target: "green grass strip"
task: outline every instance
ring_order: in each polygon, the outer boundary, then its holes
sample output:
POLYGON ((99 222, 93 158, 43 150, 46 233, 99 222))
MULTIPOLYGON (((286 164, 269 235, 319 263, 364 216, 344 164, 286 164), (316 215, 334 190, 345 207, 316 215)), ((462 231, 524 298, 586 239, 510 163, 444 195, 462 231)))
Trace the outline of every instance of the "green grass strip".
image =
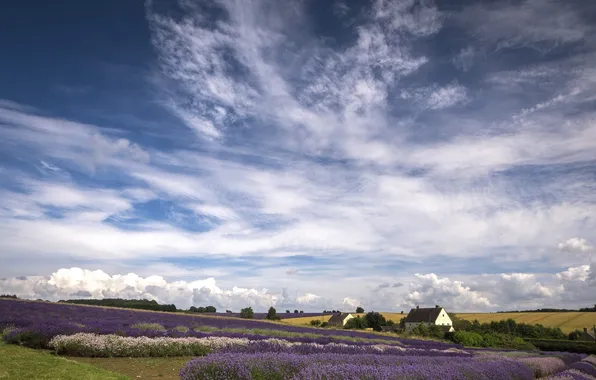
POLYGON ((126 380, 131 378, 126 376, 114 373, 86 364, 80 363, 67 359, 55 356, 46 351, 34 350, 13 345, 7 345, 0 342, 0 379, 21 380, 79 380, 83 379, 90 380, 126 380))

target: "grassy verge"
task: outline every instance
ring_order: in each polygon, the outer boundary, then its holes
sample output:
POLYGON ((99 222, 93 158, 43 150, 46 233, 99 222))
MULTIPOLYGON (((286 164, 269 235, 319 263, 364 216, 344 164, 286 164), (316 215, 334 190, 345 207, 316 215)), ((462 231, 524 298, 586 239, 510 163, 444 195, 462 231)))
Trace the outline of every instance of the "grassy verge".
POLYGON ((82 363, 102 368, 102 369, 123 374, 128 376, 132 379, 148 379, 175 380, 179 380, 179 372, 185 363, 192 359, 192 357, 162 358, 91 358, 73 357, 72 360, 82 363))
POLYGON ((30 349, 13 345, 6 345, 0 341, 0 379, 21 380, 28 380, 32 379, 45 380, 78 380, 82 379, 91 380, 124 380, 129 379, 129 377, 86 364, 73 361, 65 358, 53 356, 50 352, 30 349))

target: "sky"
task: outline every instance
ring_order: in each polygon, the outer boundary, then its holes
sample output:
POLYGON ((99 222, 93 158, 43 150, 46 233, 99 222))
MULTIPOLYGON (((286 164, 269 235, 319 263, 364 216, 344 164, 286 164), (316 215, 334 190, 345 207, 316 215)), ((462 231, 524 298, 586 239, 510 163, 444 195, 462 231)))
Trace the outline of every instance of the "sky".
POLYGON ((0 14, 0 224, 0 292, 27 298, 53 300, 92 297, 146 298, 183 307, 213 305, 222 310, 279 308, 318 311, 325 309, 395 311, 438 304, 452 311, 486 311, 557 307, 577 308, 593 305, 596 282, 596 124, 596 2, 574 0, 458 1, 405 0, 331 1, 300 0, 60 1, 6 1, 0 14))

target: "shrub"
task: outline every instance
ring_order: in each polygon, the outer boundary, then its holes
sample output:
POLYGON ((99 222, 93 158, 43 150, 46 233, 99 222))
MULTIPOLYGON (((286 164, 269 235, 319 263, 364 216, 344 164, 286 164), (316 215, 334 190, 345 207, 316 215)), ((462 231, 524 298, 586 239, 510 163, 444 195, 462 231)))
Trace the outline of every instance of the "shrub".
POLYGON ((281 318, 276 315, 276 309, 272 307, 270 307, 267 314, 266 319, 273 320, 278 320, 281 318))
POLYGON ((559 340, 535 339, 526 339, 526 341, 532 344, 537 348, 544 351, 549 351, 570 352, 590 354, 596 354, 596 343, 592 342, 579 341, 559 340))
POLYGON ((321 321, 319 320, 311 320, 310 323, 312 326, 319 326, 321 325, 321 321))
POLYGON ((328 322, 323 322, 320 324, 320 328, 321 327, 323 328, 328 327, 328 322))
POLYGON ((368 327, 366 319, 360 317, 356 317, 347 321, 345 325, 344 324, 344 329, 364 329, 368 327))
POLYGON ((386 321, 385 317, 381 314, 377 312, 370 312, 365 315, 366 322, 368 326, 369 327, 370 327, 375 331, 380 331, 383 329, 380 327, 386 325, 386 321))
POLYGON ((245 308, 241 309, 240 316, 242 318, 248 319, 252 319, 254 315, 253 309, 250 307, 245 308))
POLYGON ((4 337, 6 343, 13 344, 22 345, 30 348, 39 349, 43 349, 48 347, 48 340, 43 337, 39 332, 25 329, 11 329, 4 337))
POLYGON ((455 343, 470 347, 484 347, 484 341, 483 336, 479 334, 474 332, 461 331, 457 331, 453 333, 453 340, 455 343))
POLYGON ((423 323, 422 323, 418 325, 412 330, 412 334, 420 336, 425 337, 429 336, 429 330, 427 325, 423 323))

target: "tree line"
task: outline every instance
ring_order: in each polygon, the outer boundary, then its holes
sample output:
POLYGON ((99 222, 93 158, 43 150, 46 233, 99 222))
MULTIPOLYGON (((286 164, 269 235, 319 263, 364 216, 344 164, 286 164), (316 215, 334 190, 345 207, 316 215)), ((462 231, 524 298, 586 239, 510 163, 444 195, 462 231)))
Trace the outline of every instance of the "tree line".
POLYGON ((141 299, 140 300, 113 298, 107 298, 103 299, 81 299, 61 300, 57 302, 62 303, 78 304, 100 306, 137 309, 159 311, 174 312, 178 311, 174 304, 159 304, 154 300, 141 299))

